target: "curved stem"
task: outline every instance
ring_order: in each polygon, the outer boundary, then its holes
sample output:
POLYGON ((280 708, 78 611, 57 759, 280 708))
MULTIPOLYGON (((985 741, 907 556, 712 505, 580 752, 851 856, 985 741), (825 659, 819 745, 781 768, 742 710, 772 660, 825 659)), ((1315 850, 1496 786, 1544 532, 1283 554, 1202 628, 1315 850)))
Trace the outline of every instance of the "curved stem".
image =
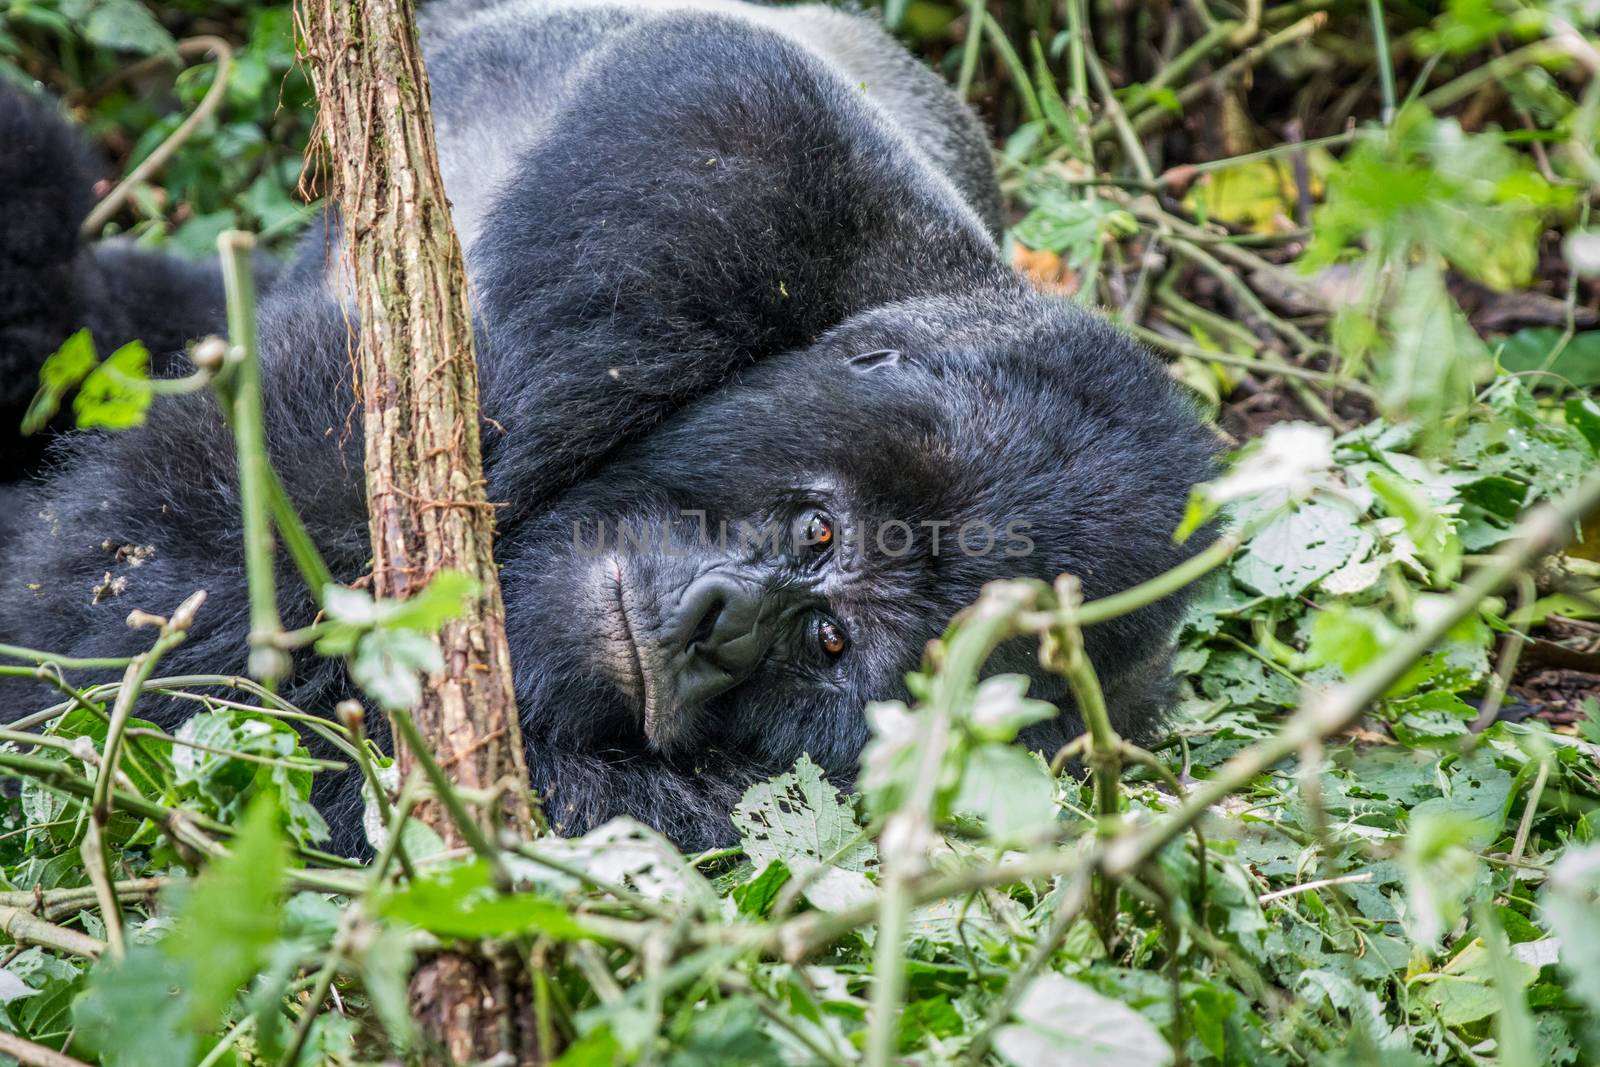
POLYGON ((86 238, 93 238, 116 214, 136 186, 148 180, 159 172, 202 123, 220 107, 228 86, 233 59, 233 46, 218 36, 201 36, 180 41, 175 45, 177 54, 185 58, 199 54, 208 54, 216 58, 217 70, 213 83, 199 104, 186 120, 104 197, 92 209, 81 225, 79 233, 86 238))

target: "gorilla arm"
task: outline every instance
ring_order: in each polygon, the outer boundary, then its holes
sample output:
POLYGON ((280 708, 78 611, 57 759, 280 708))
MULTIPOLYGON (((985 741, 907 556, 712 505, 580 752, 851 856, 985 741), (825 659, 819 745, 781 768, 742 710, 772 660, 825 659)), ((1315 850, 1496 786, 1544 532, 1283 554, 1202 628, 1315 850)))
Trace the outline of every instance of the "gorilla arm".
POLYGON ((507 434, 485 433, 497 499, 513 502, 502 518, 514 521, 575 482, 620 446, 766 356, 808 347, 857 312, 910 298, 1017 286, 976 213, 862 98, 862 92, 777 35, 722 21, 658 25, 614 46, 615 61, 590 68, 540 142, 527 149, 480 225, 469 259, 485 330, 480 337, 485 411, 507 434))

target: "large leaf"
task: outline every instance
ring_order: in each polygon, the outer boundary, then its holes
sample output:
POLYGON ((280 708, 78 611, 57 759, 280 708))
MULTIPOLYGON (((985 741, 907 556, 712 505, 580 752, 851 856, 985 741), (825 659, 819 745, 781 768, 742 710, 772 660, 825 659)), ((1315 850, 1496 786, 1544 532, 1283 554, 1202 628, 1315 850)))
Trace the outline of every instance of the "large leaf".
POLYGON ((1057 974, 1046 974, 1034 980, 1020 998, 1014 1012, 1015 1021, 997 1030, 994 1045, 1002 1057, 1017 1067, 1165 1067, 1173 1061, 1172 1050, 1153 1024, 1139 1013, 1081 983, 1057 974))
POLYGON ((1055 823, 1054 783, 1032 755, 1015 746, 986 742, 974 748, 963 767, 960 788, 953 805, 955 813, 980 818, 991 840, 1008 842, 1023 840, 1047 830, 1055 823))
POLYGON ((79 330, 68 338, 57 351, 46 359, 40 370, 40 388, 26 412, 22 424, 22 433, 27 434, 37 433, 55 416, 65 395, 77 387, 99 364, 89 329, 79 330))
POLYGON ((1499 352, 1500 366, 1508 372, 1548 371, 1580 387, 1600 385, 1600 331, 1588 331, 1577 333, 1562 346, 1563 331, 1554 327, 1533 327, 1518 331, 1506 337, 1499 352))
POLYGON ((852 811, 815 763, 803 754, 792 771, 749 788, 732 815, 733 823, 740 830, 747 855, 759 867, 780 859, 796 872, 831 859, 836 867, 863 872, 875 857, 871 843, 862 839, 852 811))
POLYGON ((93 44, 108 49, 146 54, 173 51, 174 43, 172 36, 139 0, 98 0, 84 28, 85 37, 93 44))
POLYGON ((85 379, 74 398, 73 406, 78 427, 99 427, 114 430, 127 429, 142 424, 153 395, 148 386, 150 354, 142 343, 135 341, 120 347, 85 379))
POLYGON ((228 854, 212 862, 201 874, 183 899, 177 930, 161 947, 183 966, 191 981, 187 990, 190 1020, 200 1029, 208 1029, 266 956, 266 951, 278 935, 282 918, 283 879, 289 856, 279 829, 278 813, 268 798, 258 798, 249 808, 228 854))
POLYGON ((1558 862, 1552 872, 1542 902, 1560 942, 1560 963, 1571 979, 1569 989, 1573 996, 1586 1003, 1594 1012, 1600 1012, 1600 844, 1570 851, 1558 862))
POLYGON ((1354 518, 1346 509, 1313 500, 1276 519, 1254 537, 1246 550, 1233 564, 1233 574, 1240 583, 1262 595, 1278 598, 1295 597, 1318 579, 1344 564, 1362 541, 1354 518))
POLYGON ((488 865, 481 860, 440 869, 434 868, 383 899, 378 908, 384 916, 406 922, 441 936, 477 939, 536 933, 561 940, 575 940, 590 937, 590 932, 571 916, 563 906, 547 897, 525 892, 501 893, 493 886, 488 865))

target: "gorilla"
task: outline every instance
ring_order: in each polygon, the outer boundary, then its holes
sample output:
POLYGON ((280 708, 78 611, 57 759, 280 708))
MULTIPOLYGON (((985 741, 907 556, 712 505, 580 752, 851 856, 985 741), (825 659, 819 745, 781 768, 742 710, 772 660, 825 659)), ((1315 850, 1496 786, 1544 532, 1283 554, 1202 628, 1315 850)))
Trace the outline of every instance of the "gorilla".
MULTIPOLYGON (((925 645, 991 578, 1075 574, 1095 599, 1172 568, 1206 541, 1172 542, 1191 486, 1211 472, 1212 439, 1158 362, 1094 313, 1031 290, 1000 251, 1000 198, 984 132, 962 102, 866 16, 815 5, 775 8, 729 0, 437 0, 421 17, 443 173, 468 264, 479 348, 486 467, 528 765, 550 821, 565 833, 631 814, 693 850, 733 840, 728 813, 748 784, 788 768, 803 752, 846 785, 868 736, 863 703, 901 695, 925 645)), ((0 542, 0 640, 82 657, 131 655, 150 641, 123 623, 131 608, 167 613, 195 588, 210 592, 190 639, 163 663, 162 673, 243 671, 248 617, 232 443, 209 397, 157 397, 143 426, 121 433, 57 432, 42 460, 10 443, 0 542)), ((15 427, 46 356, 83 324, 103 351, 140 337, 166 374, 187 371, 184 342, 224 328, 216 267, 76 236, 99 168, 76 136, 39 100, 8 90, 0 109, 0 420, 15 427)), ((338 219, 328 216, 266 286, 260 308, 266 414, 273 462, 338 578, 356 582, 370 564, 338 219)), ((1170 651, 1182 595, 1095 628, 1087 640, 1120 731, 1148 738, 1171 698, 1170 651)), ((986 669, 1032 675, 1032 692, 1063 709, 1023 739, 1048 752, 1082 731, 1067 690, 1020 640, 999 649, 986 669)), ((341 664, 306 655, 282 689, 300 707, 323 713, 354 692, 341 664)), ((359 849, 359 783, 352 772, 320 776, 317 797, 342 848, 359 849)), ((288 627, 312 623, 316 606, 284 561, 281 610, 288 627)), ((139 713, 172 724, 193 709, 147 696, 139 713)), ((13 687, 6 714, 42 706, 13 687)))

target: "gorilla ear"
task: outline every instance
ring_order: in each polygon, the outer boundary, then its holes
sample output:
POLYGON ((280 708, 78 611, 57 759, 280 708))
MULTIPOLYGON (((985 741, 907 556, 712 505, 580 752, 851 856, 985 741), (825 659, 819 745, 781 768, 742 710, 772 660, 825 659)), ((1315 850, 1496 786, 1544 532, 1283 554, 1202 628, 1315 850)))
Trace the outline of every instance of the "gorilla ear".
POLYGON ((889 367, 899 364, 901 354, 898 350, 882 349, 861 354, 850 358, 847 363, 852 369, 858 372, 866 372, 882 367, 889 367))

